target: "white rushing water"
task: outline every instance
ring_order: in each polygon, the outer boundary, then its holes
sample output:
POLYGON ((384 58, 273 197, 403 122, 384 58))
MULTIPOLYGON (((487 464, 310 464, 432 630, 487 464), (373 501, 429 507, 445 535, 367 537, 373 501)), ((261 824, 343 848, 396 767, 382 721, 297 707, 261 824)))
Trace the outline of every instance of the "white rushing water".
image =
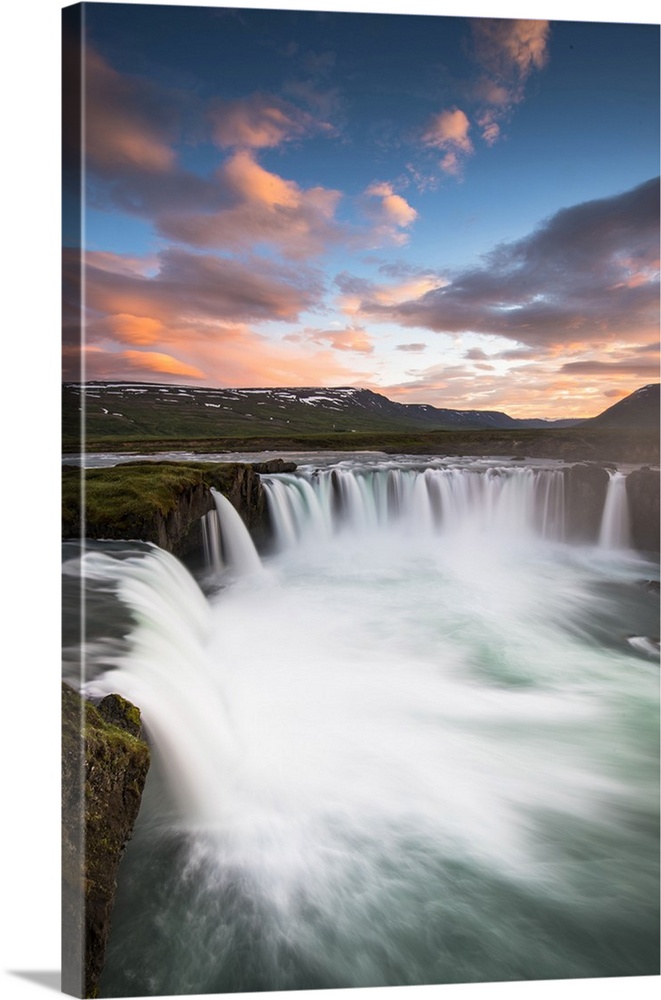
POLYGON ((600 531, 599 544, 610 549, 617 549, 628 548, 631 543, 628 505, 626 489, 626 477, 619 471, 612 471, 609 477, 609 483, 606 495, 600 531))
POLYGON ((654 642, 655 596, 640 581, 658 578, 658 567, 621 548, 621 533, 582 548, 565 545, 562 479, 554 469, 484 470, 360 468, 344 466, 265 479, 278 549, 261 564, 241 523, 226 517, 218 544, 232 556, 215 562, 209 538, 210 571, 235 581, 206 600, 184 566, 158 549, 124 560, 89 553, 89 573, 111 580, 135 618, 129 651, 88 685, 91 695, 117 690, 141 706, 155 758, 134 839, 125 860, 102 990, 112 996, 649 974, 658 970, 658 646, 654 642))

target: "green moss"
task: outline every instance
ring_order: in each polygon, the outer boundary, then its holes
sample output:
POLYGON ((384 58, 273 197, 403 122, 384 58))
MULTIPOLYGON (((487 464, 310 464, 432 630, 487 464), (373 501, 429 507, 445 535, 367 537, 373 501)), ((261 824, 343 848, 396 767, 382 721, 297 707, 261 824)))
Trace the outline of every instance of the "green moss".
POLYGON ((63 537, 74 537, 83 533, 82 513, 84 496, 85 532, 89 537, 107 538, 139 538, 156 541, 156 519, 165 517, 176 509, 184 496, 196 487, 215 487, 223 492, 231 487, 241 466, 237 463, 221 464, 198 462, 136 462, 125 463, 109 468, 96 468, 83 471, 76 467, 67 466, 63 468, 62 503, 63 537))

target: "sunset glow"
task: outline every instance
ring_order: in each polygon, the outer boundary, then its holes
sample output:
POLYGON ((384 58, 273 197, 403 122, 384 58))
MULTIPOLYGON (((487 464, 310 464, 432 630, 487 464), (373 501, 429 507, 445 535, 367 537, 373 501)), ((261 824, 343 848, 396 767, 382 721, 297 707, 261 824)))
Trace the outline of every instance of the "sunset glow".
MULTIPOLYGON (((85 283, 84 376, 222 386, 349 385, 370 388, 393 399, 451 408, 504 410, 513 416, 591 416, 659 375, 659 27, 651 25, 181 7, 158 8, 139 4, 93 4, 85 6, 85 283)), ((65 380, 81 378, 74 326, 65 341, 65 380)), ((78 251, 65 248, 65 274, 75 283, 78 251)))

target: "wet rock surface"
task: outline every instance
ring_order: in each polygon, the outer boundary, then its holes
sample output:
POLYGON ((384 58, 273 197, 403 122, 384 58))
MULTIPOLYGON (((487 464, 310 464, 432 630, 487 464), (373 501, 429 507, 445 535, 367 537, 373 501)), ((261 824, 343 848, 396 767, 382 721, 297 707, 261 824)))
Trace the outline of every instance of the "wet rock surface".
POLYGON ((626 482, 626 488, 631 520, 632 539, 636 548, 643 551, 660 552, 660 471, 647 467, 629 473, 626 482))
POLYGON ((119 695, 108 695, 96 707, 64 683, 62 689, 62 990, 75 996, 96 997, 105 955, 120 862, 134 827, 150 762, 150 749, 141 734, 140 711, 119 695))

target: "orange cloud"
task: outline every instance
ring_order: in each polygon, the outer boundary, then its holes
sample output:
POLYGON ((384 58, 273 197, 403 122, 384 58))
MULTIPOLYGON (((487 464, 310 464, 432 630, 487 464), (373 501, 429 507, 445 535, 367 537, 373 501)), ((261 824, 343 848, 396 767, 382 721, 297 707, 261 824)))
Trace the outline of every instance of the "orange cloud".
POLYGON ((226 193, 231 205, 216 212, 164 215, 157 221, 163 234, 196 246, 225 248, 239 250, 261 244, 277 245, 284 255, 296 259, 319 254, 340 237, 342 230, 333 217, 341 195, 339 191, 318 187, 305 190, 292 181, 286 180, 259 165, 250 150, 238 150, 223 166, 218 174, 218 184, 226 193))
POLYGON ((249 202, 257 203, 272 208, 280 207, 297 208, 301 205, 302 191, 294 182, 284 180, 276 174, 269 172, 259 165, 249 151, 239 151, 225 164, 222 170, 223 178, 234 192, 249 202))
POLYGON ((204 372, 194 366, 183 363, 170 355, 159 352, 145 352, 128 350, 121 353, 120 357, 124 363, 134 370, 146 370, 152 373, 164 374, 204 380, 206 376, 204 372))
POLYGON ((128 342, 139 346, 153 344, 163 337, 165 328, 161 321, 149 316, 136 316, 125 313, 119 313, 108 317, 102 322, 109 335, 121 341, 128 342))

